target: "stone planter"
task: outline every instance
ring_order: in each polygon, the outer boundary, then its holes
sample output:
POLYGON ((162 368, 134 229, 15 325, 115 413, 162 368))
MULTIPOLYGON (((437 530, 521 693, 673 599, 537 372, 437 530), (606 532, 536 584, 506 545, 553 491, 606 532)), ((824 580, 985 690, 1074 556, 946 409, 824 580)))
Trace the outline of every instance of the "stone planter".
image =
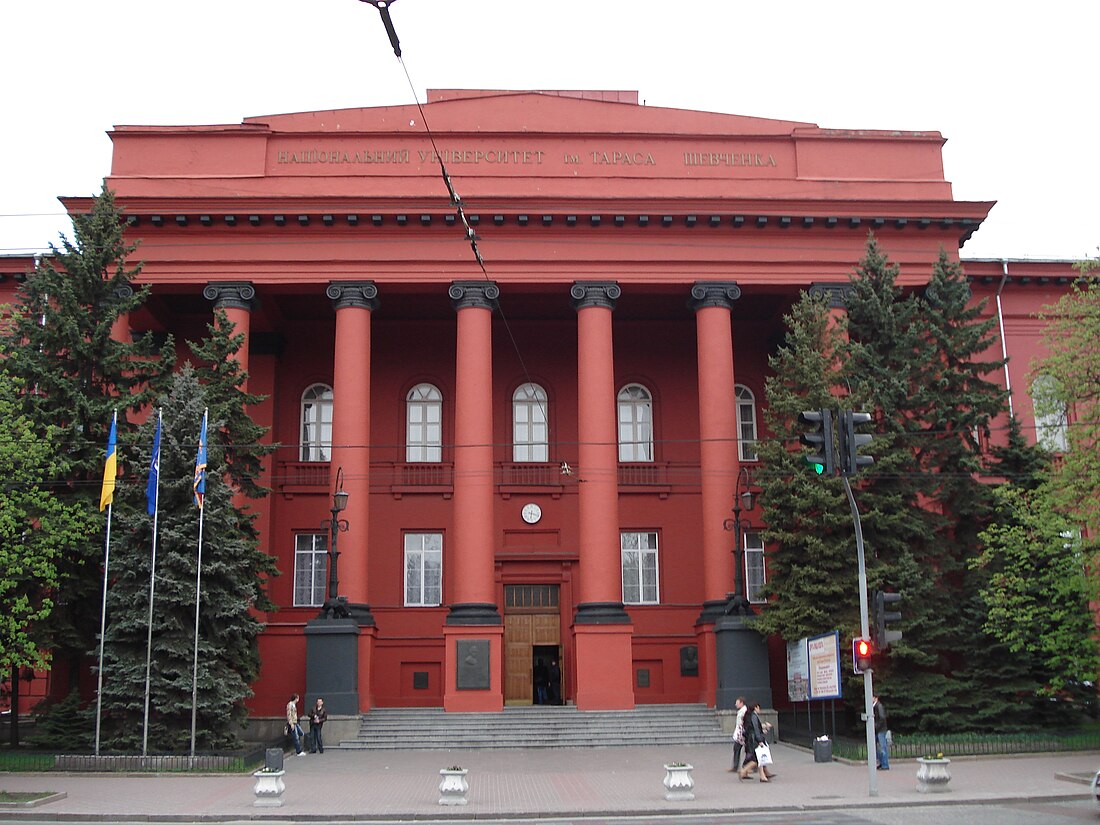
POLYGON ((936 793, 949 791, 948 784, 951 778, 949 768, 950 760, 946 758, 918 758, 918 771, 917 776, 918 784, 917 791, 923 793, 936 793))
POLYGON ((440 795, 439 804, 449 806, 464 805, 468 804, 467 796, 469 788, 466 769, 443 769, 439 771, 442 778, 439 787, 440 795))
POLYGON ((694 788, 694 783, 692 775, 693 765, 674 765, 666 764, 664 766, 666 773, 663 783, 666 790, 664 798, 668 801, 690 801, 695 799, 694 788))
POLYGON ((281 807, 285 802, 282 797, 285 787, 283 780, 285 770, 271 771, 262 771, 252 773, 256 780, 253 790, 255 795, 254 806, 261 807, 281 807))

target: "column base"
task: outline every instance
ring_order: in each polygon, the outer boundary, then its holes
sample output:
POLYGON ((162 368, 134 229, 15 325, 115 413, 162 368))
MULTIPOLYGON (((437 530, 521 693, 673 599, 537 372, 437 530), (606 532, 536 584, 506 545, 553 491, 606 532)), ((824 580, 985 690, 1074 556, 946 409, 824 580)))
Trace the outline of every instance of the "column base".
POLYGON ((632 625, 618 622, 585 624, 580 622, 580 609, 575 624, 573 630, 576 655, 576 686, 575 703, 579 710, 617 710, 634 708, 632 653, 632 625))
POLYGON ((496 623, 445 624, 443 630, 445 647, 443 708, 448 712, 499 712, 503 710, 503 644, 504 628, 498 617, 496 623))
POLYGON ((762 708, 773 708, 770 680, 769 658, 766 638, 748 624, 743 616, 729 615, 721 618, 715 625, 718 682, 716 696, 716 707, 720 710, 729 710, 734 708, 737 696, 743 696, 749 700, 759 702, 762 708))
POLYGON ((497 625, 502 624, 502 620, 495 603, 463 603, 450 606, 450 611, 446 619, 446 624, 456 626, 474 626, 497 625))
POLYGON ((620 602, 589 602, 579 604, 574 619, 574 625, 631 624, 631 619, 624 609, 624 605, 620 602))

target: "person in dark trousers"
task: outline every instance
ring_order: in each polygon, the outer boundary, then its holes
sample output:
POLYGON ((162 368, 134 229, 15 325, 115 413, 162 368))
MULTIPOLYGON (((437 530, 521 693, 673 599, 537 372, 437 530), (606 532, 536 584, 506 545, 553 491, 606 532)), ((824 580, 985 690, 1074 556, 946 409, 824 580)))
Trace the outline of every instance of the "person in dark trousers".
POLYGON ((299 700, 299 695, 294 693, 288 702, 286 708, 286 733, 293 744, 296 754, 300 756, 305 756, 301 743, 302 731, 300 726, 297 708, 297 704, 299 700))
POLYGON ((544 705, 548 703, 549 699, 549 680, 548 669, 544 660, 538 659, 534 665, 533 676, 535 691, 534 703, 540 705, 544 705))
POLYGON ((310 753, 324 753, 324 747, 322 731, 324 723, 327 721, 327 712, 322 698, 318 698, 315 705, 311 710, 309 714, 310 728, 310 753))
POLYGON ((889 770, 889 744, 887 736, 888 730, 887 713, 883 704, 878 696, 874 696, 872 709, 876 742, 876 754, 877 768, 881 770, 889 770))
POLYGON ((744 722, 747 709, 744 697, 740 695, 735 701, 735 705, 737 712, 733 737, 734 746, 732 763, 729 771, 734 772, 740 771, 742 767, 742 756, 744 748, 744 722))
POLYGON ((549 702, 553 705, 558 705, 562 703, 562 687, 561 682, 562 674, 557 659, 551 661, 549 669, 549 702))

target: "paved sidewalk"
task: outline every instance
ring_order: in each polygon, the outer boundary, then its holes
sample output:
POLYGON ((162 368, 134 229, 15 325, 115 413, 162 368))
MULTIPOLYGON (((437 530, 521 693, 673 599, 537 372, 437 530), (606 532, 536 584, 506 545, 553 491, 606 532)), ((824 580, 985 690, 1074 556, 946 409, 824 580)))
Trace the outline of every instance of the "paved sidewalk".
POLYGON ((924 795, 916 791, 916 762, 897 760, 889 772, 877 772, 879 796, 869 798, 867 766, 814 762, 812 753, 780 744, 774 747, 776 779, 772 783, 742 782, 729 771, 730 750, 721 746, 459 751, 346 751, 330 748, 324 755, 287 756, 283 808, 254 808, 251 775, 170 775, 0 774, 0 791, 63 791, 65 798, 35 808, 0 808, 0 820, 201 821, 260 820, 363 820, 605 816, 798 810, 997 801, 1061 800, 1087 797, 1089 787, 1056 776, 1089 775, 1100 765, 1100 753, 1081 753, 1015 758, 960 758, 952 760, 949 793, 924 795), (665 802, 663 763, 677 759, 694 765, 695 801, 665 802), (438 805, 439 769, 456 764, 469 769, 469 804, 460 808, 438 805))

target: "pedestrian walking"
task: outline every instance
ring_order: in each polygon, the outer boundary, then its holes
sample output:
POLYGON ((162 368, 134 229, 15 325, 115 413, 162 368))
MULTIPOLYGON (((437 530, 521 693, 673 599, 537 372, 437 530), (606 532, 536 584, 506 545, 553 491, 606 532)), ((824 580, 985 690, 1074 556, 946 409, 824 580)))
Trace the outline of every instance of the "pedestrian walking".
POLYGON ((733 737, 734 746, 731 767, 728 771, 735 772, 741 771, 742 766, 742 756, 744 748, 744 721, 747 709, 744 696, 738 696, 735 701, 735 705, 737 712, 733 737))
POLYGON ((301 744, 302 730, 300 726, 297 708, 297 704, 299 700, 299 695, 294 693, 288 702, 286 708, 286 734, 290 739, 294 747, 296 754, 301 756, 305 755, 301 744))
POLYGON ((744 766, 739 773, 740 780, 747 779, 758 767, 760 774, 760 783, 767 783, 776 775, 768 769, 772 762, 770 747, 766 740, 766 732, 771 726, 763 723, 759 716, 759 703, 754 702, 749 705, 744 721, 744 734, 746 753, 746 760, 744 766))
POLYGON ((878 770, 889 770, 889 744, 887 711, 878 696, 874 696, 872 709, 876 742, 876 761, 878 770))

